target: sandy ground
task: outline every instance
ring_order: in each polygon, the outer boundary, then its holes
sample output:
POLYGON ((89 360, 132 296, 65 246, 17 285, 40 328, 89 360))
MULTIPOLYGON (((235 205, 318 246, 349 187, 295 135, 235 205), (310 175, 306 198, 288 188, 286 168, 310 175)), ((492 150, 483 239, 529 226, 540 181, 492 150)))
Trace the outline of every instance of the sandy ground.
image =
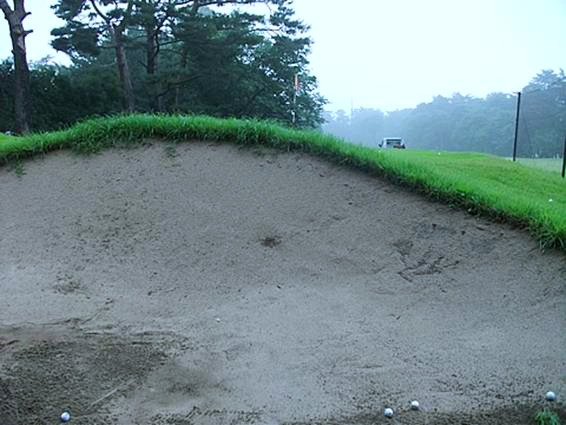
POLYGON ((566 393, 566 260, 563 253, 539 251, 537 244, 523 231, 477 218, 427 200, 375 178, 304 155, 228 145, 196 143, 174 146, 152 143, 138 149, 109 151, 86 159, 62 151, 25 163, 23 177, 5 167, 0 170, 0 424, 55 424, 62 410, 70 410, 73 424, 532 424, 534 412, 548 405, 564 417, 566 393), (557 403, 543 401, 547 390, 558 393, 557 403), (418 399, 422 409, 411 412, 409 401, 418 399), (396 410, 393 419, 383 417, 384 407, 396 410))

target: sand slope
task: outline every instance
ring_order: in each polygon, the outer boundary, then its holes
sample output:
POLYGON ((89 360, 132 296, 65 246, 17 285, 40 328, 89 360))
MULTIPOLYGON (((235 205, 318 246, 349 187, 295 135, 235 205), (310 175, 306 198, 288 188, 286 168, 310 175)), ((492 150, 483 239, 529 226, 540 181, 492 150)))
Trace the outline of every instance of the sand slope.
POLYGON ((566 393, 566 258, 559 252, 542 253, 527 233, 454 211, 372 177, 304 155, 218 144, 193 143, 170 148, 157 142, 134 150, 114 150, 86 158, 62 152, 25 163, 23 177, 0 168, 0 424, 55 423, 63 409, 70 409, 74 424, 182 424, 385 423, 408 424, 451 423, 532 423, 532 412, 545 405, 543 393, 552 388, 560 397, 553 407, 563 412, 566 393), (398 412, 392 421, 381 416, 386 405, 398 412), (412 398, 421 401, 419 413, 408 409, 412 398))

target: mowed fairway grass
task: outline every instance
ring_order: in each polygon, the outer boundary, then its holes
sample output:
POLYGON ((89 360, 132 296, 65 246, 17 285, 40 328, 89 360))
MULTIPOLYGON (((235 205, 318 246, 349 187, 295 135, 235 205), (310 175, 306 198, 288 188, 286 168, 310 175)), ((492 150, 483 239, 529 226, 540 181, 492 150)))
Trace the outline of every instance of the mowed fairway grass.
POLYGON ((108 147, 117 147, 141 143, 148 139, 157 139, 173 143, 189 142, 194 140, 224 142, 246 145, 261 145, 288 151, 302 151, 382 177, 438 200, 473 213, 527 227, 543 248, 556 248, 566 251, 566 181, 557 173, 530 167, 501 158, 483 154, 403 150, 381 150, 351 144, 337 138, 314 131, 303 131, 286 128, 271 122, 253 120, 221 119, 203 116, 142 115, 142 114, 88 120, 65 130, 19 137, 4 137, 0 139, 0 162, 5 164, 17 162, 24 158, 56 149, 71 149, 79 153, 92 154, 108 147))
POLYGON ((536 158, 538 159, 530 158, 517 158, 517 162, 527 166, 538 168, 554 172, 561 173, 562 168, 563 160, 559 158, 536 158))

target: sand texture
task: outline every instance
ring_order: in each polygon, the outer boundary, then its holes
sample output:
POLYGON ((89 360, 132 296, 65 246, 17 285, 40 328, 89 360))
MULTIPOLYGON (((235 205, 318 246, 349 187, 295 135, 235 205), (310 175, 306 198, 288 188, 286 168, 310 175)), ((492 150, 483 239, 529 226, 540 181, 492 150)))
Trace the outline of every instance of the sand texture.
POLYGON ((70 410, 73 424, 485 424, 533 424, 533 412, 548 405, 563 415, 566 396, 566 257, 560 252, 542 252, 527 232, 451 209, 374 177, 302 154, 197 142, 175 146, 152 141, 137 149, 111 150, 87 158, 60 151, 24 163, 24 176, 4 167, 0 171, 0 424, 56 424, 62 411, 70 410), (553 405, 543 400, 548 389, 558 393, 553 405), (382 416, 385 406, 396 410, 392 420, 382 416), (410 411, 410 400, 420 401, 420 411, 410 411))

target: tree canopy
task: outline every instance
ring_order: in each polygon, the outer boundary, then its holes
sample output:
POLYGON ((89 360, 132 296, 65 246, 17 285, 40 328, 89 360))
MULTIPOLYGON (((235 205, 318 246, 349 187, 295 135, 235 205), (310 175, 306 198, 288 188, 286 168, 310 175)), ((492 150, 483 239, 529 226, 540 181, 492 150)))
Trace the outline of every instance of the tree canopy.
MULTIPOLYGON (((292 0, 57 0, 52 8, 64 24, 52 30, 52 46, 72 58, 72 65, 67 67, 43 62, 27 64, 24 38, 32 31, 23 29, 22 21, 30 13, 23 8, 24 0, 14 0, 12 10, 6 0, 0 0, 0 7, 10 23, 10 35, 17 54, 0 62, 0 131, 26 132, 32 122, 31 130, 48 130, 63 127, 88 117, 134 111, 149 112, 205 114, 222 117, 250 117, 275 120, 285 124, 316 128, 326 121, 325 130, 349 141, 375 146, 382 137, 402 136, 412 148, 486 152, 506 156, 511 154, 515 122, 516 94, 492 93, 482 98, 456 93, 449 97, 439 96, 414 108, 388 112, 370 108, 332 112, 323 111, 326 101, 318 91, 317 79, 308 69, 312 39, 308 36, 309 26, 295 17, 292 0)), ((566 127, 566 78, 564 71, 542 70, 522 90, 522 105, 519 123, 519 156, 547 157, 561 154, 566 127)))
MULTIPOLYGON (((317 80, 308 70, 308 56, 311 44, 307 25, 295 18, 291 0, 58 0, 53 7, 55 14, 65 22, 63 26, 52 30, 54 48, 69 55, 73 65, 65 67, 43 63, 31 65, 31 78, 37 103, 33 111, 39 117, 33 129, 43 130, 69 124, 85 117, 122 111, 193 113, 223 116, 264 118, 305 127, 318 127, 322 122, 322 110, 326 101, 317 91, 317 80), (59 101, 47 111, 42 109, 50 102, 47 92, 59 101), (301 89, 297 92, 293 84, 297 75, 301 82, 301 89)), ((13 91, 9 83, 14 80, 12 61, 6 60, 0 68, 2 75, 0 90, 13 100, 13 91)), ((0 130, 13 129, 12 106, 0 116, 0 130)))

